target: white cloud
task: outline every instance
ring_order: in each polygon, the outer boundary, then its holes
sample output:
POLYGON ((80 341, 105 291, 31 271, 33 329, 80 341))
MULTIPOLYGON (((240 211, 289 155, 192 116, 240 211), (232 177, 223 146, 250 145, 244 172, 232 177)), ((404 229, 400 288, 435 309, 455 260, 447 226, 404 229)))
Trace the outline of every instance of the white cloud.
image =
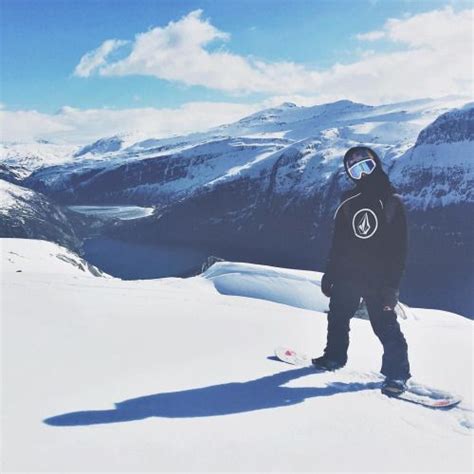
POLYGON ((41 113, 34 110, 28 110, 11 112, 5 109, 0 109, 0 140, 3 142, 13 141, 24 142, 30 142, 40 138, 63 133, 68 131, 69 127, 55 116, 41 113))
POLYGON ((470 9, 456 12, 449 5, 446 8, 418 14, 401 19, 388 19, 382 29, 356 35, 357 39, 364 41, 374 41, 383 38, 415 48, 421 47, 449 49, 453 52, 458 48, 464 49, 468 46, 472 47, 473 23, 474 10, 470 9))
POLYGON ((450 6, 443 9, 397 19, 389 19, 381 29, 356 35, 362 41, 385 40, 400 48, 394 52, 361 51, 353 56, 359 59, 347 64, 336 64, 324 70, 315 70, 293 62, 270 62, 252 57, 237 55, 223 49, 210 49, 212 43, 229 41, 230 37, 202 17, 202 10, 195 10, 177 21, 136 35, 129 54, 120 60, 106 61, 111 49, 119 48, 123 42, 116 40, 84 56, 76 69, 76 74, 86 75, 97 74, 107 76, 136 74, 149 75, 187 85, 198 85, 232 93, 262 92, 271 95, 295 95, 316 97, 319 102, 345 98, 372 104, 430 96, 436 97, 448 94, 471 94, 473 85, 472 68, 472 9, 456 12, 450 6))
POLYGON ((386 35, 384 31, 377 30, 371 32, 359 34, 355 35, 357 39, 363 41, 374 41, 382 38, 386 35))
POLYGON ((289 87, 295 90, 301 89, 304 80, 308 80, 308 75, 317 80, 317 73, 305 71, 304 67, 290 62, 271 63, 230 53, 222 48, 211 51, 206 49, 213 41, 229 41, 230 35, 219 30, 206 20, 202 19, 202 10, 195 10, 176 22, 170 22, 166 27, 158 27, 136 35, 130 54, 121 60, 107 63, 105 59, 110 46, 105 47, 107 40, 95 51, 86 54, 81 60, 85 67, 75 71, 75 75, 90 75, 94 73, 105 76, 119 76, 135 74, 150 75, 162 79, 179 82, 188 85, 200 85, 229 92, 264 92, 285 93, 289 87), (292 86, 294 82, 300 83, 297 87, 292 86))
POLYGON ((80 77, 89 77, 93 71, 105 65, 108 56, 115 50, 128 43, 127 41, 111 39, 103 42, 101 46, 94 50, 85 54, 81 59, 75 69, 74 74, 80 77))
POLYGON ((59 143, 82 144, 89 143, 100 138, 133 131, 139 131, 148 136, 158 138, 206 130, 211 127, 235 121, 260 109, 260 104, 251 105, 234 103, 191 102, 176 108, 168 108, 158 109, 154 108, 112 109, 79 109, 65 106, 57 114, 45 114, 33 110, 25 111, 18 111, 0 110, 0 141, 5 142, 31 142, 40 138, 46 139, 59 143))
POLYGON ((436 97, 452 94, 472 95, 473 89, 472 57, 473 53, 472 35, 473 31, 473 10, 466 10, 455 13, 451 7, 416 15, 402 19, 391 19, 386 22, 383 29, 359 35, 359 39, 372 41, 383 37, 395 44, 405 45, 405 49, 389 53, 373 53, 352 64, 337 65, 324 73, 322 95, 328 97, 340 94, 344 96, 365 102, 379 103, 431 96, 436 97), (344 90, 353 92, 344 94, 344 90))

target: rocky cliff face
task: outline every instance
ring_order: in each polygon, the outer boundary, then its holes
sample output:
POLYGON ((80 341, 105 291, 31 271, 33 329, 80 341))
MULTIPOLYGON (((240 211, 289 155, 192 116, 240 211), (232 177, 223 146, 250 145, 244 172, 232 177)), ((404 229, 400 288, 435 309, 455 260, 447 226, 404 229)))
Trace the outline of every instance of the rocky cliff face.
POLYGON ((440 208, 445 208, 458 205, 462 206, 474 204, 474 104, 468 104, 463 108, 445 113, 421 131, 414 146, 396 160, 391 169, 391 176, 403 195, 408 206, 413 210, 421 210, 440 208))
POLYGON ((443 114, 436 119, 433 123, 421 131, 416 142, 416 148, 423 145, 438 144, 455 143, 468 141, 473 143, 474 127, 474 103, 469 103, 463 107, 443 114))
POLYGON ((58 206, 52 203, 47 197, 26 188, 1 180, 0 181, 0 237, 10 237, 40 239, 58 243, 72 249, 80 249, 81 242, 77 235, 70 217, 58 206))

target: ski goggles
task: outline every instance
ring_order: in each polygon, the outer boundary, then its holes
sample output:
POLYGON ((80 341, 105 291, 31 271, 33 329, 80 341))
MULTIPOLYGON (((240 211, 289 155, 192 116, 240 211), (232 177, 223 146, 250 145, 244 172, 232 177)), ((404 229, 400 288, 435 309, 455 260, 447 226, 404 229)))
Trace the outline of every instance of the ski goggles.
POLYGON ((368 175, 372 173, 376 166, 376 162, 370 158, 358 162, 348 168, 348 173, 352 178, 357 180, 361 179, 363 173, 364 174, 368 175))

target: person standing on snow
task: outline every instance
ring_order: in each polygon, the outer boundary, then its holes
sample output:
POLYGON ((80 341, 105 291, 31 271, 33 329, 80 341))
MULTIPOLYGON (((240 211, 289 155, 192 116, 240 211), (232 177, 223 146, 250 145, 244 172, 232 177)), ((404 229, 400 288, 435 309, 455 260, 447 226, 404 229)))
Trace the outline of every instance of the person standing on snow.
POLYGON ((395 310, 398 299, 400 282, 405 266, 407 247, 407 231, 404 207, 400 197, 396 195, 376 153, 368 147, 358 146, 348 150, 344 157, 345 172, 355 184, 354 188, 345 194, 334 215, 335 223, 331 248, 321 284, 322 292, 330 299, 328 321, 327 343, 323 356, 312 360, 314 366, 321 370, 336 370, 346 364, 349 341, 350 320, 358 308, 361 296, 365 300, 373 330, 382 343, 384 349, 381 372, 386 377, 381 390, 385 395, 397 395, 407 390, 406 381, 411 377, 407 344, 398 322, 395 310))

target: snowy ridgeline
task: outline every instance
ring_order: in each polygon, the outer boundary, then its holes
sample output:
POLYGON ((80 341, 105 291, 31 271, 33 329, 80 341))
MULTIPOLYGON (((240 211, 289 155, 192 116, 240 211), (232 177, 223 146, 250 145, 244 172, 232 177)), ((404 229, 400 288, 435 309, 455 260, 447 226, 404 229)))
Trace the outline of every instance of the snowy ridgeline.
POLYGON ((425 99, 375 106, 360 104, 345 100, 309 107, 299 107, 288 103, 258 112, 233 123, 214 128, 206 132, 161 139, 146 137, 139 132, 123 134, 101 139, 80 149, 47 143, 0 145, 0 160, 4 166, 6 179, 16 179, 29 187, 55 197, 60 202, 79 204, 97 203, 147 204, 170 203, 219 186, 233 183, 243 178, 257 181, 276 173, 274 192, 300 197, 314 194, 314 188, 324 190, 330 183, 330 178, 341 171, 341 157, 349 147, 363 143, 375 149, 383 159, 386 166, 394 166, 394 183, 407 194, 409 207, 422 208, 471 201, 472 165, 466 157, 472 154, 472 126, 474 107, 467 97, 447 97, 439 99, 425 99), (431 189, 425 181, 427 174, 439 184, 431 189))
POLYGON ((327 299, 320 293, 320 273, 233 262, 217 262, 201 275, 190 278, 165 278, 157 280, 123 281, 103 274, 67 250, 49 242, 17 239, 1 239, 3 358, 3 470, 8 471, 216 471, 446 471, 472 471, 472 321, 444 311, 411 308, 400 322, 409 344, 412 371, 415 380, 463 395, 463 404, 449 411, 435 411, 388 398, 379 393, 381 348, 367 321, 354 318, 351 328, 350 362, 336 373, 318 374, 307 368, 295 368, 269 359, 277 345, 289 345, 316 357, 325 345, 327 299))

